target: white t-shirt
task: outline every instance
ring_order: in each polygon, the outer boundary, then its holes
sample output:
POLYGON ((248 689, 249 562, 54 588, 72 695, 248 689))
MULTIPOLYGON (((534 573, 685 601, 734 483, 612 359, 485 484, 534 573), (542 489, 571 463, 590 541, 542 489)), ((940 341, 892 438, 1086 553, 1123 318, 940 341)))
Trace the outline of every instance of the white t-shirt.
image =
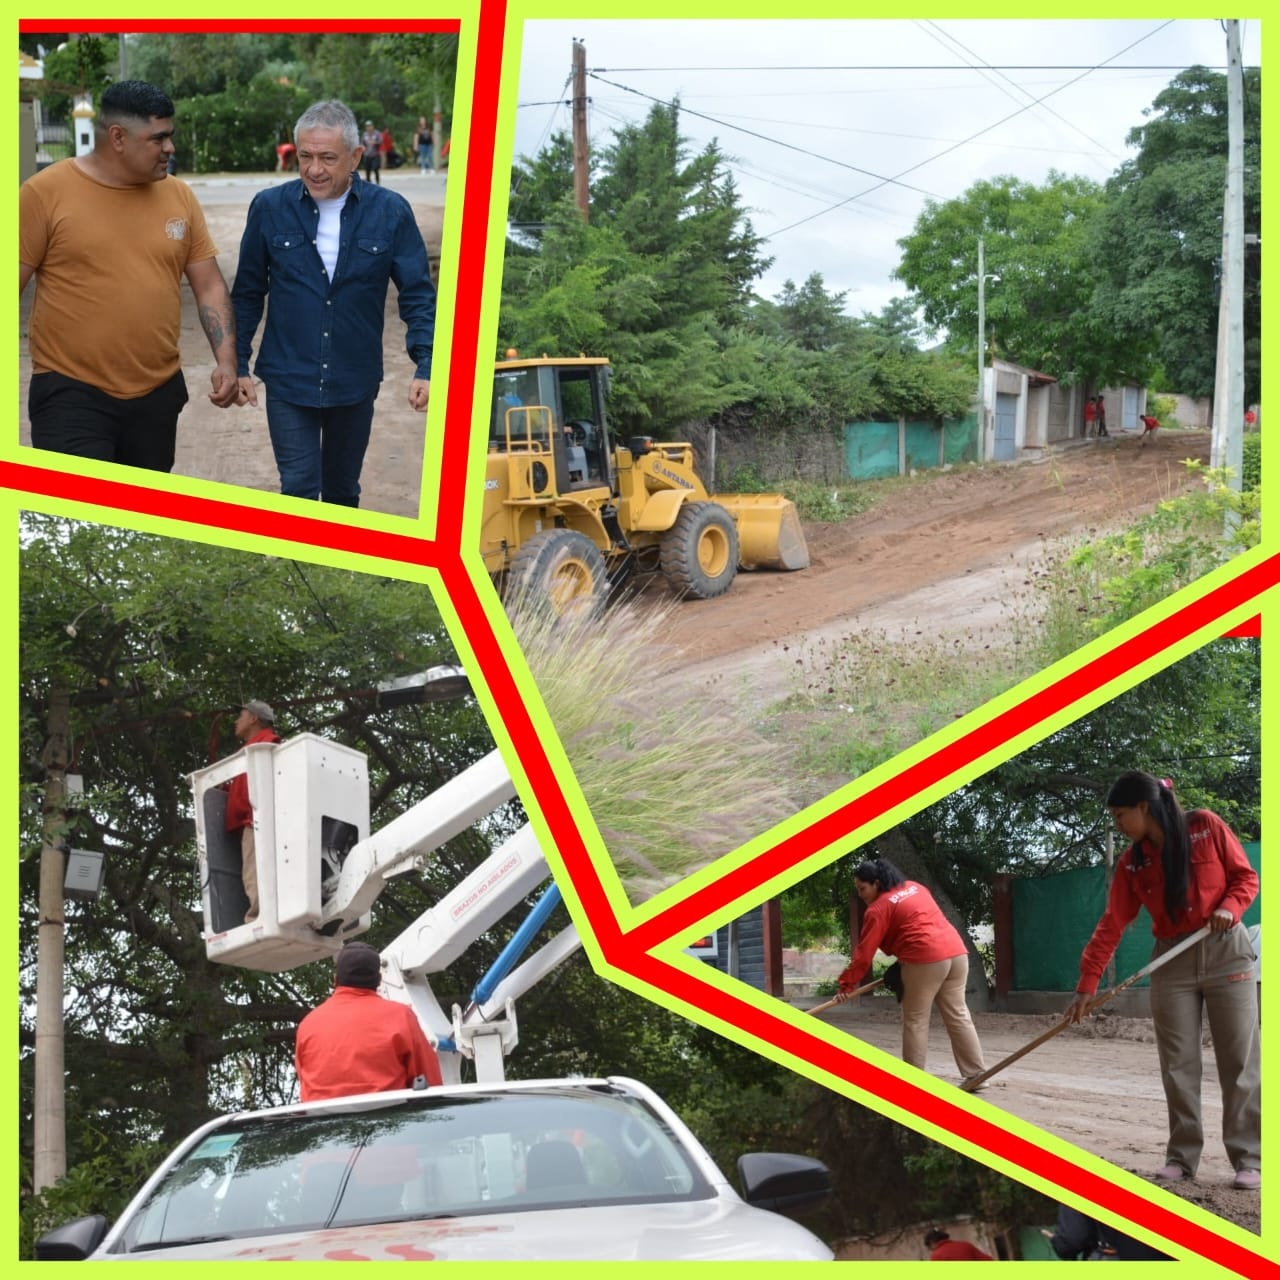
POLYGON ((316 246, 330 280, 334 278, 339 248, 340 216, 350 191, 349 186, 341 196, 329 199, 322 199, 315 201, 319 212, 316 246))

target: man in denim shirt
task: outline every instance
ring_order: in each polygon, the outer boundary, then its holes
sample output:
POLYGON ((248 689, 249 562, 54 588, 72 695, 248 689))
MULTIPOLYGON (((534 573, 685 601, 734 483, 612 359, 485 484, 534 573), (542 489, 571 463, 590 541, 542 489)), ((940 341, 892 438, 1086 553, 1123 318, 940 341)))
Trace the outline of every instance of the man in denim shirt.
POLYGON ((257 406, 257 394, 248 370, 253 341, 269 294, 266 323, 255 371, 266 386, 268 425, 284 495, 358 506, 360 473, 369 438, 375 401, 383 375, 382 334, 388 280, 397 284, 399 313, 406 327, 406 348, 416 367, 408 396, 411 410, 426 412, 436 306, 426 249, 407 200, 396 193, 357 178, 361 154, 355 117, 343 103, 328 100, 309 107, 295 125, 299 179, 260 192, 250 204, 232 295, 237 324, 238 402, 257 406))

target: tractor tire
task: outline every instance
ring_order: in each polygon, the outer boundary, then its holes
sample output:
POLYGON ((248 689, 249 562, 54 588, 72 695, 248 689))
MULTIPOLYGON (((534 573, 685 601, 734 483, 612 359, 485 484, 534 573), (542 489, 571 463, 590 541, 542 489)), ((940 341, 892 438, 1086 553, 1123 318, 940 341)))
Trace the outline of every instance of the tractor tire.
POLYGON ((679 595, 703 600, 719 596, 729 589, 738 571, 739 559, 739 538, 734 520, 726 509, 714 501, 687 502, 669 531, 664 535, 660 547, 660 565, 668 581, 679 595))
POLYGON ((602 611, 609 594, 609 584, 604 557, 594 542, 582 532, 566 529, 552 529, 535 534, 512 555, 507 577, 507 598, 513 604, 536 608, 549 606, 558 617, 597 617, 602 611))

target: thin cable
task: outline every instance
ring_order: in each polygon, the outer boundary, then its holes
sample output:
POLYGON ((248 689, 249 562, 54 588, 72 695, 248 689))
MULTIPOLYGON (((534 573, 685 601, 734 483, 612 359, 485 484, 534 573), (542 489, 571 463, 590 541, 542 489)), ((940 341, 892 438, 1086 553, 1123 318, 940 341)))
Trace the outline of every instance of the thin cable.
POLYGON ((834 158, 786 142, 689 108, 682 103, 677 107, 675 103, 588 72, 594 78, 612 87, 662 105, 678 109, 681 113, 702 119, 720 127, 733 130, 797 153, 859 173, 878 180, 877 186, 893 184, 931 199, 941 198, 934 193, 898 181, 834 158))
MULTIPOLYGON (((1063 91, 1082 80, 1094 70, 1103 67, 1137 45, 1151 38, 1173 22, 1168 20, 1101 63, 1095 68, 1085 72, 1046 94, 1032 103, 982 129, 965 139, 909 167, 898 174, 899 178, 937 160, 1031 109, 1035 105, 1063 91)), ((884 186, 887 182, 880 182, 875 185, 851 196, 835 205, 807 216, 770 233, 765 238, 770 239, 861 198, 884 186)))
MULTIPOLYGON (((1099 150, 1118 161, 1122 159, 1106 146, 1086 133, 1051 107, 1044 106, 1043 109, 1060 122, 1083 137, 1099 150)), ((935 22, 927 19, 922 26, 933 29, 926 32, 935 38, 940 36, 952 44, 967 56, 981 61, 980 55, 965 45, 935 22)), ((994 72, 1013 89, 1028 99, 1034 96, 1027 89, 1002 74, 999 69, 982 62, 982 66, 994 72)))

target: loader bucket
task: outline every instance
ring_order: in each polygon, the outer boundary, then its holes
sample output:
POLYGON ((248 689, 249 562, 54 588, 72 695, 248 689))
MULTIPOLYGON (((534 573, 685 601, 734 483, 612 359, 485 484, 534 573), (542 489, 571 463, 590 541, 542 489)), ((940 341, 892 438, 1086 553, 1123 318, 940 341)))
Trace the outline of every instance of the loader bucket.
POLYGON ((734 517, 738 529, 740 548, 740 566, 745 569, 764 567, 782 570, 800 570, 809 566, 811 560, 795 504, 779 494, 717 494, 711 499, 727 509, 734 517))

